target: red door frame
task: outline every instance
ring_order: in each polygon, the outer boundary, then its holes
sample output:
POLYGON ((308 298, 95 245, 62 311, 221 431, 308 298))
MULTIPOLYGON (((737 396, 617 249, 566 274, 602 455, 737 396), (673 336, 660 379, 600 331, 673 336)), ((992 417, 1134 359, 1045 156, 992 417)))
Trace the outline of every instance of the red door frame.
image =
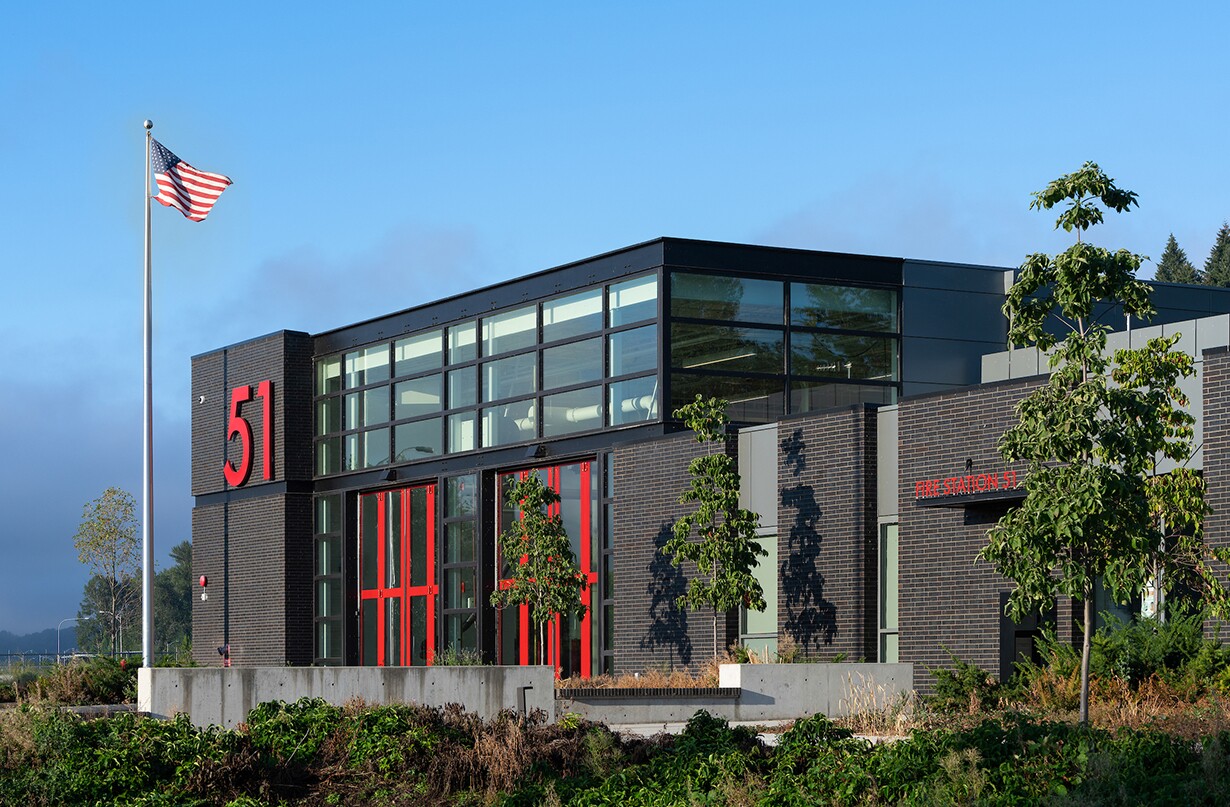
MULTIPOLYGON (((376 547, 377 551, 377 588, 364 589, 360 580, 359 592, 360 602, 374 599, 377 603, 377 666, 407 666, 412 660, 414 638, 411 633, 411 597, 426 597, 426 665, 432 665, 435 653, 435 621, 438 586, 436 579, 436 535, 435 512, 436 484, 430 484, 365 494, 360 496, 375 496, 377 503, 376 547), (424 488, 426 513, 425 525, 426 583, 419 586, 410 586, 411 555, 412 491, 424 488), (387 540, 389 523, 388 510, 391 495, 400 498, 400 530, 401 568, 397 570, 399 586, 385 588, 384 583, 388 576, 387 540), (387 604, 388 600, 399 600, 402 605, 397 626, 401 637, 401 652, 398 658, 390 659, 386 639, 389 628, 387 621, 387 604)), ((360 541, 359 552, 359 566, 361 570, 364 553, 371 550, 360 541)), ((363 648, 363 620, 360 619, 359 648, 363 648)), ((360 523, 359 536, 364 534, 360 523)), ((360 506, 360 519, 364 510, 360 506)))
MULTIPOLYGON (((570 465, 579 465, 580 555, 577 566, 588 584, 580 597, 586 609, 581 621, 581 638, 580 669, 582 678, 590 678, 593 674, 592 643, 592 593, 597 584, 597 572, 592 563, 592 461, 581 461, 519 471, 512 475, 523 482, 533 470, 545 473, 547 486, 559 495, 562 484, 561 468, 570 465)), ((531 634, 530 609, 528 605, 519 605, 518 609, 519 633, 518 663, 523 666, 531 664, 532 639, 531 634)), ((556 614, 547 633, 546 662, 554 668, 556 677, 562 673, 561 648, 561 616, 556 614)), ((563 502, 549 506, 548 516, 560 515, 563 502)), ((500 588, 508 587, 509 581, 500 580, 500 588)), ((527 562, 523 556, 519 562, 527 562)))

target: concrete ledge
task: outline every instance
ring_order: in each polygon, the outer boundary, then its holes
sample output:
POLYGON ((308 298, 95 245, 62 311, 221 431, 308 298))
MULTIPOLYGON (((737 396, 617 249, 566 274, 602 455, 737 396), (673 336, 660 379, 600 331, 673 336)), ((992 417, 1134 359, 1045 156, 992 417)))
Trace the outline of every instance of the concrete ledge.
POLYGON ((724 687, 739 687, 742 693, 738 703, 736 720, 772 720, 791 719, 821 714, 831 717, 847 716, 853 712, 889 708, 913 688, 913 665, 909 663, 882 664, 870 663, 801 663, 797 664, 732 664, 719 666, 719 684, 724 687))
POLYGON ((245 720, 249 711, 260 703, 277 700, 292 702, 304 697, 320 698, 337 706, 360 698, 369 704, 411 703, 441 707, 455 702, 487 719, 506 709, 522 713, 543 710, 551 721, 555 715, 553 670, 548 666, 471 667, 187 668, 139 668, 137 711, 163 718, 186 712, 195 725, 232 728, 245 720))

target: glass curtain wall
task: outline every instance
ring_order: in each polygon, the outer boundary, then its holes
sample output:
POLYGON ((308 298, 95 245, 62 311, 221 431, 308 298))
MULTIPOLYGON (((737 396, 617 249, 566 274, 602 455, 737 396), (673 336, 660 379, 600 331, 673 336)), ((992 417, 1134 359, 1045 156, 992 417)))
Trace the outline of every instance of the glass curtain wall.
POLYGON ((658 276, 648 274, 597 286, 316 360, 315 370, 314 465, 318 477, 539 440, 659 420, 658 276))
POLYGON ((899 295, 895 290, 675 272, 670 274, 670 371, 672 409, 691 401, 697 394, 727 398, 731 419, 740 422, 768 422, 788 414, 860 402, 892 403, 899 387, 899 295))

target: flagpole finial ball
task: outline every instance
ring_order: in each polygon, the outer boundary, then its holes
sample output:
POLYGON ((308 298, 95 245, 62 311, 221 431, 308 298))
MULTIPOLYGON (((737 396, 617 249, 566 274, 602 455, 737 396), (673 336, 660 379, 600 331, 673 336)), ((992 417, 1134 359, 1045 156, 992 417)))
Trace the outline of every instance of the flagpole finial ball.
POLYGON ((150 120, 146 119, 143 124, 145 129, 148 130, 152 129, 154 123, 150 120))

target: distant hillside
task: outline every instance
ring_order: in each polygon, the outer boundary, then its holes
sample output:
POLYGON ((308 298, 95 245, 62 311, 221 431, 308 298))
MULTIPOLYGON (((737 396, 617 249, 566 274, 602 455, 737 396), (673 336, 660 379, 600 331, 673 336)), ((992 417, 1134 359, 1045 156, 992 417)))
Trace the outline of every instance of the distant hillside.
MULTIPOLYGON (((0 631, 0 653, 55 653, 57 649, 57 630, 50 628, 42 631, 21 635, 14 634, 8 631, 0 631)), ((66 626, 60 633, 59 639, 62 650, 67 651, 76 647, 76 626, 66 626)))

